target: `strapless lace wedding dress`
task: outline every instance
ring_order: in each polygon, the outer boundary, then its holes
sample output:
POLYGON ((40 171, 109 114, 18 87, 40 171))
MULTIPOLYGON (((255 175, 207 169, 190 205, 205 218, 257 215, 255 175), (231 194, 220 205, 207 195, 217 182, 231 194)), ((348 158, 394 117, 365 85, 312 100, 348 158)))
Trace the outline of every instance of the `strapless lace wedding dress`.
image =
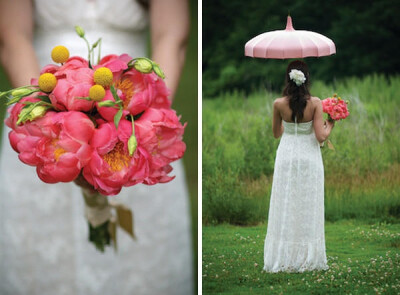
MULTIPOLYGON (((80 189, 72 183, 51 185, 42 183, 37 176, 34 168, 21 163, 8 142, 7 134, 9 130, 5 128, 2 144, 0 165, 0 294, 134 294, 193 294, 192 259, 188 195, 182 162, 173 163, 175 179, 170 183, 151 186, 140 185, 123 189, 116 199, 129 206, 134 214, 134 224, 137 241, 132 240, 125 232, 118 230, 118 253, 109 247, 105 253, 100 253, 88 241, 88 226, 84 216, 83 200, 80 189)), ((102 0, 92 1, 36 0, 35 5, 35 46, 41 66, 51 62, 50 53, 54 46, 63 45, 69 48, 71 55, 87 56, 86 44, 74 33, 74 25, 80 25, 86 30, 88 39, 93 42, 102 37, 102 55, 127 53, 134 57, 146 56, 146 28, 148 24, 147 12, 134 0, 122 0, 116 1, 102 0)))
POLYGON ((312 122, 300 123, 291 123, 283 121, 284 131, 277 151, 274 172, 269 211, 267 232, 264 249, 264 270, 268 272, 301 272, 309 270, 328 269, 325 248, 324 223, 324 170, 319 143, 316 139, 312 122))

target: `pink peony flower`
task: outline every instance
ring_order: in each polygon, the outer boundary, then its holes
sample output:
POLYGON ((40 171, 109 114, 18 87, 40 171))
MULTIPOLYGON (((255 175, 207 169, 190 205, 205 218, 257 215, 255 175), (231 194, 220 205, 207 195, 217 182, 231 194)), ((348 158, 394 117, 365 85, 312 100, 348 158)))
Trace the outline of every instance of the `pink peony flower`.
POLYGON ((101 59, 98 65, 94 66, 95 71, 98 68, 102 67, 106 67, 110 69, 113 74, 115 80, 119 79, 125 69, 126 70, 128 67, 128 62, 132 59, 129 55, 125 54, 119 55, 121 56, 111 54, 106 56, 101 59))
MULTIPOLYGON (((71 71, 75 71, 82 68, 89 68, 89 65, 87 60, 81 57, 77 56, 73 56, 68 59, 62 66, 56 66, 54 67, 58 67, 56 72, 52 74, 55 74, 57 78, 61 77, 60 78, 65 76, 67 72, 71 71)), ((46 68, 47 67, 43 68, 46 69, 46 68)))
MULTIPOLYGON (((123 107, 129 114, 136 115, 144 111, 149 107, 156 108, 170 108, 171 102, 168 98, 169 93, 163 80, 153 73, 147 74, 141 73, 134 69, 132 69, 122 74, 115 82, 115 86, 118 91, 117 93, 124 102, 123 107)), ((101 115, 109 121, 112 121, 117 111, 115 108, 109 107, 102 107, 97 109, 101 115)), ((106 94, 106 97, 102 100, 110 100, 115 101, 111 94, 106 94)))
POLYGON ((42 136, 42 129, 45 130, 51 126, 45 124, 46 121, 43 119, 39 119, 32 122, 27 121, 26 123, 17 126, 18 116, 25 105, 22 103, 27 101, 36 102, 40 99, 29 97, 24 97, 20 102, 16 104, 12 107, 8 109, 9 117, 5 120, 5 124, 12 129, 9 133, 9 140, 12 147, 19 155, 19 159, 24 163, 30 165, 35 166, 40 162, 36 155, 36 147, 39 140, 42 136))
POLYGON ((182 139, 186 122, 184 126, 179 122, 179 118, 173 110, 169 109, 159 109, 149 108, 144 113, 135 123, 135 127, 137 127, 137 132, 136 134, 139 139, 139 144, 151 155, 150 162, 150 173, 143 183, 148 184, 154 184, 158 182, 167 182, 175 178, 166 175, 173 169, 168 164, 181 158, 186 150, 186 146, 182 139))
POLYGON ((53 64, 49 64, 42 68, 40 72, 40 74, 48 73, 52 73, 53 74, 58 78, 65 78, 67 70, 68 71, 74 71, 81 68, 89 68, 88 61, 83 58, 76 56, 72 56, 74 57, 71 57, 61 66, 53 64))
POLYGON ((36 156, 40 158, 40 162, 37 166, 37 173, 40 179, 46 183, 67 182, 73 181, 79 174, 81 170, 90 160, 92 149, 88 143, 92 137, 94 130, 94 125, 87 115, 80 112, 70 111, 72 112, 62 112, 58 113, 52 112, 48 112, 46 116, 36 122, 37 124, 41 124, 40 120, 45 120, 47 124, 52 125, 52 132, 43 132, 43 137, 38 141, 36 149, 36 156))
POLYGON ((96 190, 106 195, 115 195, 119 193, 123 186, 129 186, 141 183, 148 174, 148 163, 150 156, 145 149, 138 146, 132 157, 129 154, 127 144, 128 140, 132 133, 132 123, 126 119, 122 119, 119 124, 118 131, 115 127, 114 123, 108 122, 100 125, 95 131, 92 139, 90 143, 93 149, 91 159, 88 165, 83 168, 83 175, 88 182, 93 185, 96 190))
POLYGON ((65 75, 65 78, 58 79, 57 84, 55 88, 49 96, 52 103, 58 110, 67 111, 89 111, 93 108, 94 104, 92 101, 81 99, 78 97, 87 97, 89 94, 89 89, 94 85, 93 78, 93 70, 89 68, 79 68, 74 70, 66 70, 62 73, 65 75))

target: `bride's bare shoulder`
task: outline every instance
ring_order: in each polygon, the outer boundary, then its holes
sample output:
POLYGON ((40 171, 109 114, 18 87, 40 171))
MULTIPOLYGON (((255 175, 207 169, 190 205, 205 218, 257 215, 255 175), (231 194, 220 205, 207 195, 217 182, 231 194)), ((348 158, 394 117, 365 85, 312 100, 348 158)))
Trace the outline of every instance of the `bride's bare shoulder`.
POLYGON ((316 102, 320 101, 320 98, 319 97, 311 96, 311 101, 316 102))
POLYGON ((312 104, 315 106, 321 103, 321 99, 318 97, 311 96, 310 101, 311 99, 312 104))
POLYGON ((285 104, 286 102, 286 97, 278 97, 280 98, 276 98, 274 101, 274 106, 279 107, 285 104))

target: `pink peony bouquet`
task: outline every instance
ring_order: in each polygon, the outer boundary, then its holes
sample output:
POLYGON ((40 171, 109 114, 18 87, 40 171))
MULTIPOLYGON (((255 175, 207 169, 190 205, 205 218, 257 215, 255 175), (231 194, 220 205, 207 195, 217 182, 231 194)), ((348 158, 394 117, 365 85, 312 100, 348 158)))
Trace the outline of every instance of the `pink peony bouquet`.
POLYGON ((343 100, 335 94, 334 93, 333 97, 325 98, 327 99, 322 100, 323 112, 328 114, 328 119, 331 120, 337 121, 338 120, 344 119, 350 115, 349 111, 347 106, 348 102, 343 100))
MULTIPOLYGON (((101 251, 109 241, 109 236, 104 231, 108 231, 108 223, 111 219, 110 208, 105 206, 108 213, 104 215, 104 207, 90 206, 97 203, 95 199, 118 194, 122 188, 142 183, 149 185, 170 182, 175 177, 168 174, 173 170, 170 163, 183 157, 186 147, 182 139, 186 123, 182 125, 168 98, 169 93, 163 80, 164 74, 156 63, 146 58, 133 58, 126 54, 104 56, 94 65, 94 49, 100 46, 101 38, 89 48, 88 60, 77 56, 69 57, 68 49, 63 46, 56 46, 51 53, 53 61, 60 64, 51 64, 42 68, 39 79, 32 79, 31 85, 14 89, 0 93, 0 98, 8 98, 8 105, 15 104, 8 110, 9 116, 5 122, 11 129, 9 136, 10 143, 23 163, 36 167, 37 176, 45 183, 70 182, 74 181, 81 186, 87 206, 86 216, 94 215, 94 222, 90 221, 92 240, 101 251), (97 235, 92 230, 103 224, 103 230, 97 235), (95 220, 101 215, 104 220, 95 220)), ((79 36, 87 41, 83 29, 77 26, 76 30, 79 36)))

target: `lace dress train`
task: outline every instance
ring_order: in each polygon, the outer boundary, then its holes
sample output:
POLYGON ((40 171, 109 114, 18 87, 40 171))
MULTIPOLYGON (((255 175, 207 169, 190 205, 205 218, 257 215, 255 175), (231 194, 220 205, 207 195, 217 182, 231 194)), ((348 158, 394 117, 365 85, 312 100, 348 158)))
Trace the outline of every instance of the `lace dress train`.
POLYGON ((300 123, 291 123, 283 121, 284 131, 277 151, 274 172, 268 220, 268 226, 264 249, 264 270, 268 272, 301 272, 311 270, 328 269, 325 248, 324 223, 324 171, 319 142, 316 140, 312 122, 300 123))

